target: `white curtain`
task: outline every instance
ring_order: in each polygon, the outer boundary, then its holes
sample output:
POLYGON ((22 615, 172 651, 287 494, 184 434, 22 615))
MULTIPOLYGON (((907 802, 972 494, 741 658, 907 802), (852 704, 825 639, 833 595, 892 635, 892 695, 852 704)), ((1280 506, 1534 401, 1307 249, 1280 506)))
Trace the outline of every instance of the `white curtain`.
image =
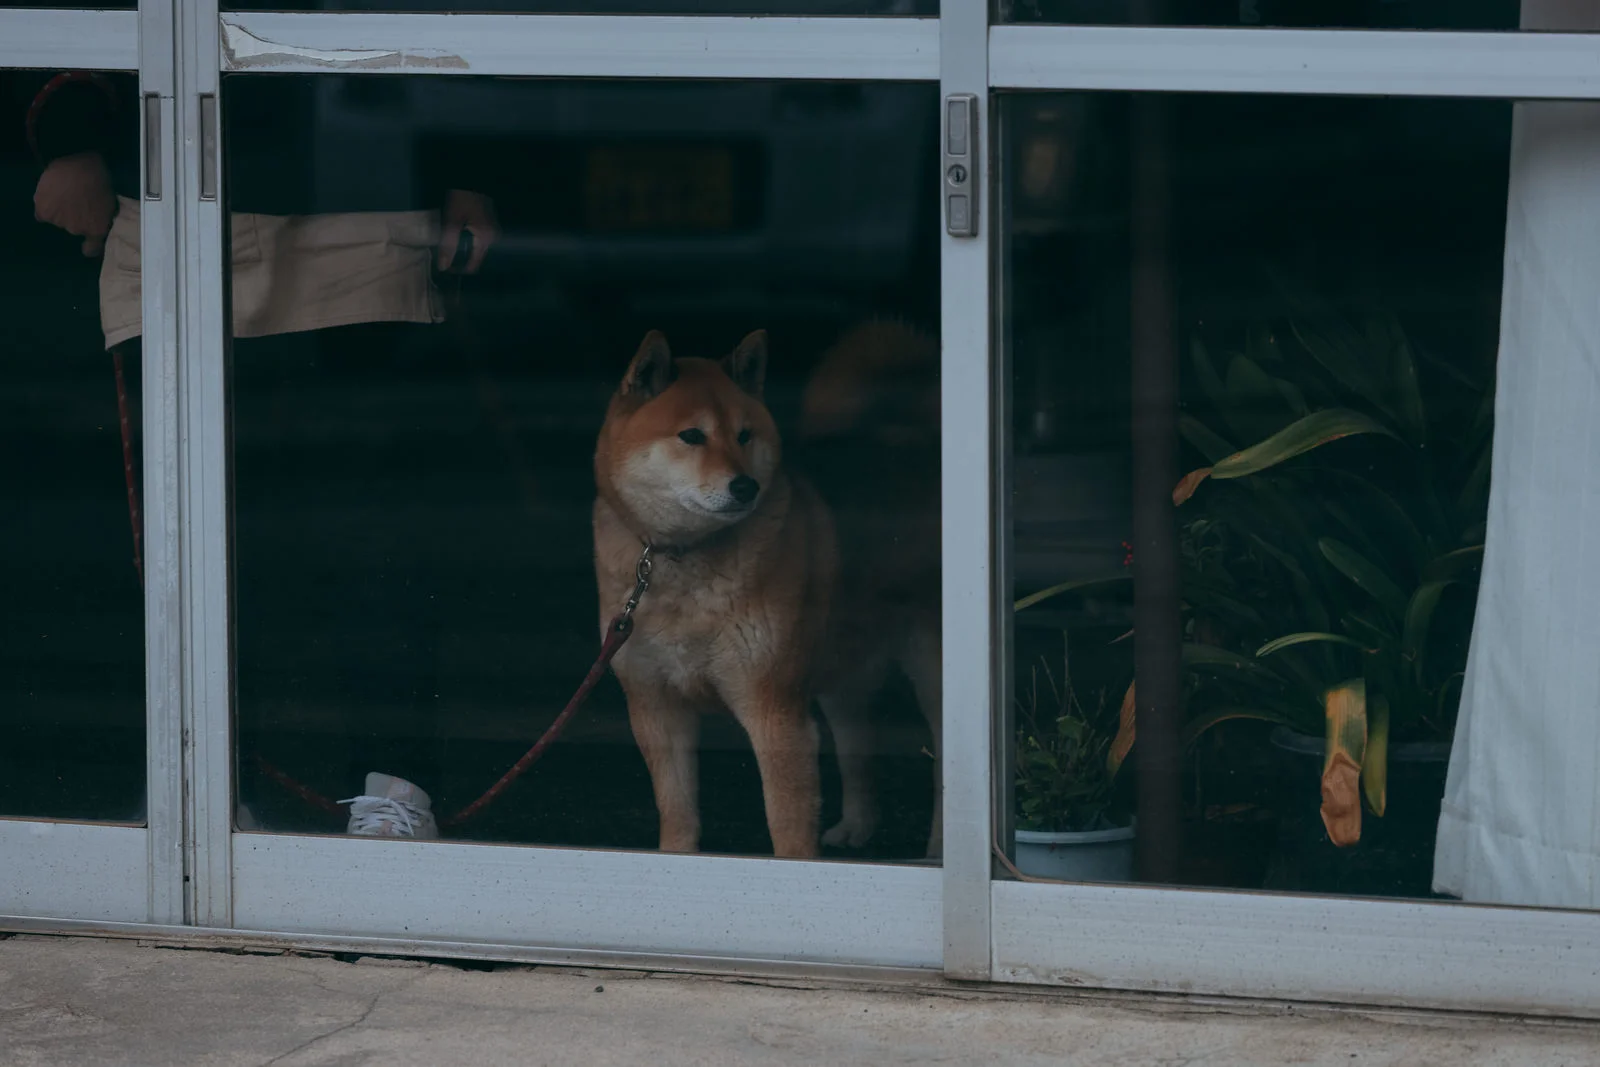
MULTIPOLYGON (((1435 856, 1434 889, 1475 902, 1579 908, 1600 908, 1600 103, 1517 103, 1514 116, 1487 544, 1462 701, 1451 757, 1435 856)), ((1600 5, 1589 0, 1523 0, 1523 29, 1600 30, 1600 5)))

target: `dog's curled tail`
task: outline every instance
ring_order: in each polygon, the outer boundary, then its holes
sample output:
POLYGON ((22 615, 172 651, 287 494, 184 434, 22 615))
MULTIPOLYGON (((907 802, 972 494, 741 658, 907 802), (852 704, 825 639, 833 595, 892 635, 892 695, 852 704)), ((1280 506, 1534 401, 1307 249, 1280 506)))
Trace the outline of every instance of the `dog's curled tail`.
POLYGON ((824 354, 804 389, 799 430, 802 439, 815 442, 843 438, 865 438, 886 446, 936 445, 939 437, 939 340, 903 321, 888 318, 871 320, 848 331, 824 354))

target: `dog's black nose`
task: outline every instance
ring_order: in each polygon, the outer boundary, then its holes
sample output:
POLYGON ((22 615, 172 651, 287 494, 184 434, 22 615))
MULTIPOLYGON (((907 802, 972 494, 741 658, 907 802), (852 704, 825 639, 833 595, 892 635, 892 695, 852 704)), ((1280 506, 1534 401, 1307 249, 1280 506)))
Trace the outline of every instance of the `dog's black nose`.
POLYGON ((729 490, 733 497, 741 504, 747 504, 754 500, 760 489, 759 483, 754 479, 746 475, 740 475, 732 480, 729 486, 729 490))

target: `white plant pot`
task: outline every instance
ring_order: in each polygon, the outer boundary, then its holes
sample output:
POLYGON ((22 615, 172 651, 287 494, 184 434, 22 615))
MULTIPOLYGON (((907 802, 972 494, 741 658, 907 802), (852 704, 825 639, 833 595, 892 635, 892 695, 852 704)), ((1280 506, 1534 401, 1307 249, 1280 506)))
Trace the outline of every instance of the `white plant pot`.
POLYGON ((1028 875, 1065 881, 1098 882, 1128 882, 1133 880, 1135 826, 1131 821, 1129 826, 1097 831, 1067 832, 1016 831, 1015 863, 1021 872, 1028 875))

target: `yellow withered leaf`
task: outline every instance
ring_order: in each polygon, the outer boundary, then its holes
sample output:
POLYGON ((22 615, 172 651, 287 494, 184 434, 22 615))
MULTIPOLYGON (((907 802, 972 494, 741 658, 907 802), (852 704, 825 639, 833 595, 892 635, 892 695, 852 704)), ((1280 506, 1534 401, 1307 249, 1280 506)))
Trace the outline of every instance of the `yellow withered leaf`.
POLYGON ((1367 741, 1367 717, 1365 680, 1355 678, 1331 689, 1325 694, 1326 744, 1321 786, 1322 803, 1321 816, 1331 841, 1338 847, 1347 847, 1359 842, 1362 820, 1360 785, 1361 767, 1367 741))
POLYGON ((1359 796, 1359 783, 1360 767, 1344 752, 1338 752, 1324 768, 1321 785, 1322 799, 1321 816, 1331 841, 1336 846, 1347 847, 1359 841, 1361 830, 1361 814, 1359 796))
POLYGON ((1107 754, 1107 767, 1110 775, 1115 776, 1134 744, 1136 732, 1135 728, 1136 708, 1135 685, 1131 682, 1121 703, 1119 728, 1107 754))
POLYGON ((1183 477, 1173 490, 1172 497, 1174 507, 1180 506, 1192 496, 1199 486, 1212 472, 1213 468, 1208 466, 1191 472, 1183 477))

